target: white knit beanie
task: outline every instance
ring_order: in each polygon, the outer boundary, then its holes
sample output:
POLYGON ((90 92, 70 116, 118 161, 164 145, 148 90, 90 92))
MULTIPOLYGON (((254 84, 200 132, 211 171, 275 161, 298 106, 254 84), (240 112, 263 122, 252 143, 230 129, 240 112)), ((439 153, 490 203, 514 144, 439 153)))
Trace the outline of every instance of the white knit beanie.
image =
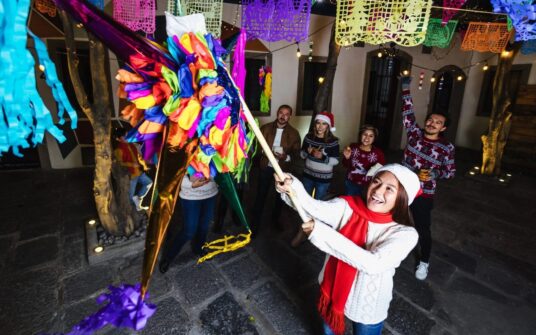
POLYGON ((386 171, 391 172, 397 178, 399 182, 404 188, 408 196, 408 205, 410 205, 418 194, 420 190, 420 182, 417 175, 405 166, 396 163, 394 164, 388 164, 383 166, 376 171, 375 175, 381 172, 386 171))

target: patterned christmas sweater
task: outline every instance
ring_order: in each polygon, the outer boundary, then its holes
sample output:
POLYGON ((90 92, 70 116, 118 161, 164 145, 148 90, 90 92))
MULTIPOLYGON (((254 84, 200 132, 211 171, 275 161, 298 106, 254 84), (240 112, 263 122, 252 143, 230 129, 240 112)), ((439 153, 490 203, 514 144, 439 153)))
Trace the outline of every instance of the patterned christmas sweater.
POLYGON ((382 150, 373 146, 371 151, 360 150, 358 142, 350 144, 351 154, 349 159, 346 159, 343 155, 342 163, 347 169, 347 179, 354 183, 363 186, 372 178, 366 176, 369 169, 377 163, 384 165, 385 163, 385 158, 382 150))
POLYGON ((339 163, 339 143, 337 138, 332 139, 330 142, 324 142, 324 139, 307 134, 304 139, 300 154, 303 160, 305 158, 305 165, 303 175, 313 180, 320 182, 330 182, 333 177, 333 167, 339 163), (307 149, 310 147, 320 149, 323 155, 319 159, 309 154, 307 149))
POLYGON ((403 123, 407 133, 407 145, 404 152, 404 159, 402 164, 417 173, 421 169, 430 169, 432 178, 428 181, 424 182, 421 181, 421 187, 423 191, 423 196, 428 197, 432 197, 435 193, 437 179, 449 179, 454 177, 455 173, 455 161, 454 159, 455 149, 453 145, 445 139, 441 137, 436 140, 427 139, 424 135, 424 131, 420 128, 416 122, 411 94, 409 88, 409 83, 403 83, 402 88, 403 108, 403 123))

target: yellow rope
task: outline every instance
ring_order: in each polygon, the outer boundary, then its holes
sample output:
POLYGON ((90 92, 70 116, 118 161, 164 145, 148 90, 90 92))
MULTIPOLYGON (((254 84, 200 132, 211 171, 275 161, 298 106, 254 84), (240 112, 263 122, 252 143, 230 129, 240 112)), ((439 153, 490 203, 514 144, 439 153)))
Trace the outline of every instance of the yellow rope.
POLYGON ((240 234, 236 236, 231 235, 230 237, 226 235, 222 238, 215 240, 211 242, 208 242, 203 245, 203 249, 212 250, 198 260, 197 263, 198 264, 210 259, 219 254, 236 250, 243 247, 248 244, 251 240, 251 231, 247 231, 249 232, 245 234, 240 234))

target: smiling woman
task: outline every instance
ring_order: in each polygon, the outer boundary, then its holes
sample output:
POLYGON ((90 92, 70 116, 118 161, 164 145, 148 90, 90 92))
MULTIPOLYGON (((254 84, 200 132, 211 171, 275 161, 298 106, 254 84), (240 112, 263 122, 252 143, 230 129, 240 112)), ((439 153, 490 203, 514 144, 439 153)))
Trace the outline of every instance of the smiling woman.
POLYGON ((303 224, 302 228, 312 244, 327 254, 327 260, 320 274, 320 298, 318 304, 319 312, 324 321, 324 334, 344 334, 346 316, 352 321, 354 334, 361 334, 365 329, 367 334, 380 335, 392 297, 393 277, 396 269, 417 243, 418 235, 415 229, 410 226, 412 222, 409 213, 409 206, 420 191, 419 179, 410 169, 398 164, 389 164, 379 169, 366 193, 365 199, 355 196, 345 196, 326 202, 313 199, 306 191, 301 183, 290 175, 283 182, 276 177, 276 188, 286 202, 292 205, 286 193, 294 192, 311 220, 303 224))

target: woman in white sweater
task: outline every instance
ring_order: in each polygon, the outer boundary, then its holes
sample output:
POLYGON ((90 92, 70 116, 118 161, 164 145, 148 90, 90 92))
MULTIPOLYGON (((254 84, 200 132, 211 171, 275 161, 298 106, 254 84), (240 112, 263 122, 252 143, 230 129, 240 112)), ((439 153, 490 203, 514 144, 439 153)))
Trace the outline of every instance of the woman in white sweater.
POLYGON ((185 243, 192 240, 192 250, 196 255, 201 256, 205 254, 202 248, 206 240, 209 225, 214 216, 214 212, 218 187, 216 183, 211 179, 200 177, 185 175, 182 181, 179 193, 183 223, 182 229, 167 246, 163 253, 159 266, 160 273, 166 273, 173 260, 180 252, 185 243))
POLYGON ((354 335, 371 334, 380 334, 392 299, 393 277, 396 269, 417 243, 418 235, 412 224, 408 208, 421 189, 418 178, 410 169, 398 164, 389 164, 379 169, 363 194, 362 198, 355 196, 345 196, 328 201, 321 201, 311 198, 297 179, 288 174, 283 184, 276 176, 276 188, 282 195, 283 200, 292 205, 286 193, 294 191, 301 205, 311 220, 301 225, 302 229, 309 237, 310 242, 328 255, 319 277, 320 285, 320 295, 318 310, 324 321, 324 331, 326 335, 335 334, 343 334, 345 328, 344 315, 352 321, 354 335))

